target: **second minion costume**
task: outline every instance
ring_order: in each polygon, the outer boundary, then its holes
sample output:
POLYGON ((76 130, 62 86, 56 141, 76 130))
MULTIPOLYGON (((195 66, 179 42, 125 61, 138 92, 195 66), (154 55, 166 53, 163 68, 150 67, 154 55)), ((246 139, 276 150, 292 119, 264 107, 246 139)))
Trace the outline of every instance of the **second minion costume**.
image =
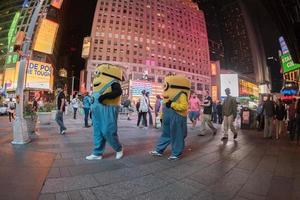
POLYGON ((187 120, 188 102, 188 98, 190 91, 191 84, 189 80, 185 76, 179 75, 173 75, 165 77, 165 83, 163 95, 164 99, 163 108, 162 127, 162 134, 157 143, 155 149, 156 150, 149 153, 154 156, 162 156, 162 154, 170 143, 172 147, 172 153, 169 159, 172 160, 176 160, 182 153, 184 149, 184 140, 187 134, 187 120))
POLYGON ((105 149, 106 142, 108 142, 111 146, 117 153, 116 155, 116 159, 120 159, 123 155, 123 150, 118 138, 117 129, 118 107, 122 93, 121 85, 119 83, 122 79, 122 69, 117 66, 109 64, 101 64, 96 68, 93 84, 93 90, 92 103, 91 107, 93 115, 92 122, 93 120, 94 148, 92 154, 86 157, 87 160, 97 160, 101 159, 105 149))

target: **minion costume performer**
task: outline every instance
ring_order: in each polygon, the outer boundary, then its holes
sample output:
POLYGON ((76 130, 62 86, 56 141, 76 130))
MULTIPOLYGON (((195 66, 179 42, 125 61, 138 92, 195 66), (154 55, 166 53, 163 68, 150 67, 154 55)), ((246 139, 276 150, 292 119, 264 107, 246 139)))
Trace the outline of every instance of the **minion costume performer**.
POLYGON ((92 154, 86 157, 87 160, 101 160, 105 149, 106 140, 116 152, 116 159, 122 158, 123 154, 123 150, 122 146, 119 141, 117 131, 118 105, 119 105, 122 92, 121 86, 119 82, 122 80, 122 69, 114 65, 108 64, 102 64, 97 67, 94 75, 93 88, 92 103, 91 107, 93 115, 92 122, 93 120, 94 148, 92 154))
POLYGON ((149 152, 153 156, 161 156, 170 143, 172 147, 172 155, 167 159, 172 160, 177 160, 182 153, 184 149, 184 140, 187 134, 187 120, 188 102, 188 98, 190 91, 191 84, 189 80, 185 76, 179 75, 173 75, 165 77, 165 82, 163 96, 164 98, 162 115, 163 113, 162 122, 163 132, 156 145, 156 150, 149 152))

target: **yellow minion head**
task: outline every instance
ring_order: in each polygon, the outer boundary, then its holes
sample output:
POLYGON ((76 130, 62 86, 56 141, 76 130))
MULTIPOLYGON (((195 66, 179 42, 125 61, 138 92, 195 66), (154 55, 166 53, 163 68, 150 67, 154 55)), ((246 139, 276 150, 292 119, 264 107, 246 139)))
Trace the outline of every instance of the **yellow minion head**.
POLYGON ((123 73, 121 68, 115 65, 109 64, 100 64, 96 69, 96 70, 94 73, 93 87, 93 91, 96 92, 98 91, 108 83, 113 80, 122 81, 122 77, 123 73))
POLYGON ((165 102, 170 101, 168 100, 173 100, 176 95, 180 92, 184 92, 189 96, 190 89, 191 87, 191 83, 189 79, 182 75, 171 75, 166 77, 165 78, 164 88, 163 97, 165 102))

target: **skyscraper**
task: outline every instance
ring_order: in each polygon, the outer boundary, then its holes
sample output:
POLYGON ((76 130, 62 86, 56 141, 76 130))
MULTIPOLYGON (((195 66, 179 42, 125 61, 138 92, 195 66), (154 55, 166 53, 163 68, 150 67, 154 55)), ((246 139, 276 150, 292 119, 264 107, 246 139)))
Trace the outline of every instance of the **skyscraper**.
POLYGON ((210 90, 210 62, 207 33, 204 15, 202 11, 198 9, 197 5, 190 0, 176 0, 172 1, 150 0, 98 0, 94 18, 91 37, 92 37, 91 52, 88 60, 87 67, 88 74, 87 81, 88 89, 90 85, 92 73, 97 65, 101 63, 110 63, 117 64, 124 67, 128 79, 136 80, 142 78, 144 74, 148 74, 148 80, 158 82, 162 82, 164 76, 170 73, 184 74, 191 79, 193 89, 197 91, 201 94, 204 90, 210 90))

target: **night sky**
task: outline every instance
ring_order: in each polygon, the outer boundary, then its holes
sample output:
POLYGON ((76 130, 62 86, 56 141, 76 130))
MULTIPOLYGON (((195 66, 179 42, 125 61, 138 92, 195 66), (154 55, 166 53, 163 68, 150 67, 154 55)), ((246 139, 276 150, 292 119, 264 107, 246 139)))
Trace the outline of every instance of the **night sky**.
MULTIPOLYGON (((64 0, 64 4, 65 12, 63 12, 63 20, 62 22, 63 30, 60 48, 59 64, 68 70, 68 77, 72 76, 72 72, 75 77, 75 90, 79 91, 79 86, 80 70, 85 69, 85 60, 81 58, 81 54, 82 48, 83 38, 90 35, 94 15, 94 11, 96 6, 97 0, 85 0, 84 2, 79 0, 64 0)), ((71 85, 71 79, 69 79, 69 85, 71 85)))

